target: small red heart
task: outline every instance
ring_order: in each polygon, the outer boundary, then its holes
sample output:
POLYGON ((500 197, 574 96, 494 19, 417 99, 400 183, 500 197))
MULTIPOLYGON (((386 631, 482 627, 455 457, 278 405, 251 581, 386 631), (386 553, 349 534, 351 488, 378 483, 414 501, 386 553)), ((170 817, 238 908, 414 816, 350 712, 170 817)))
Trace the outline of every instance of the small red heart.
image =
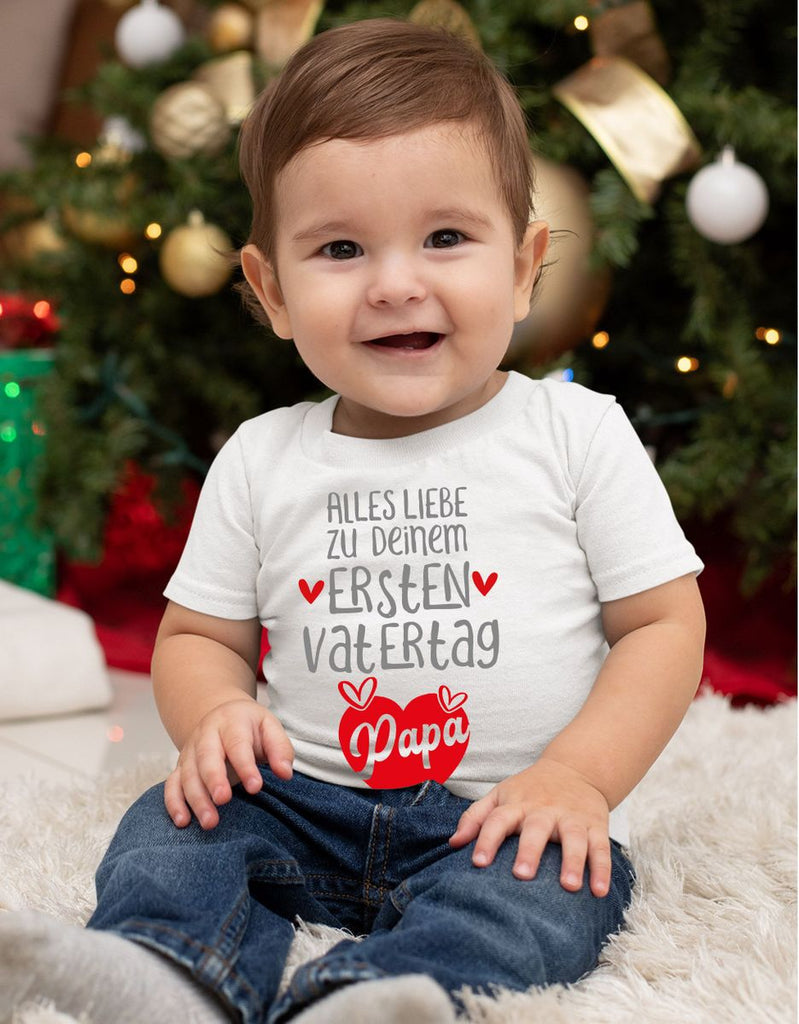
POLYGON ((311 587, 305 579, 300 579, 298 583, 299 588, 305 600, 312 605, 324 588, 324 580, 319 580, 311 587))
POLYGON ((374 696, 377 686, 377 679, 374 677, 366 677, 358 688, 348 680, 339 681, 338 688, 341 695, 352 707, 362 710, 366 709, 374 696))
POLYGON ((464 691, 453 695, 450 690, 446 685, 442 685, 438 691, 438 699, 440 704, 444 711, 451 712, 462 706, 469 697, 464 691))
POLYGON ((496 583, 498 578, 497 572, 493 572, 484 580, 480 573, 476 571, 472 573, 472 579, 479 592, 485 597, 496 583))

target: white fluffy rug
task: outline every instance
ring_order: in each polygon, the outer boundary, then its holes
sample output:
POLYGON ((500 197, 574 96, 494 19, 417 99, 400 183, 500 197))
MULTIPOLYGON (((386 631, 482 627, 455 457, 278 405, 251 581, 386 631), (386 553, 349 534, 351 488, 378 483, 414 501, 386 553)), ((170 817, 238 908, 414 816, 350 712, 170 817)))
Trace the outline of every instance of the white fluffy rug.
MULTIPOLYGON (((468 996, 469 1021, 473 1024, 788 1024, 796 1020, 796 704, 791 702, 768 709, 732 710, 723 698, 707 692, 693 704, 682 727, 635 795, 633 853, 640 878, 626 928, 607 948, 600 969, 573 987, 500 994, 496 1001, 482 996, 468 996)), ((125 807, 144 789, 164 776, 167 764, 147 760, 135 771, 114 774, 90 785, 43 787, 18 780, 0 786, 0 909, 35 908, 78 924, 85 921, 93 909, 93 872, 125 807)), ((290 968, 326 948, 336 936, 330 929, 298 929, 290 968)), ((14 1019, 21 1024, 72 1024, 52 1007, 27 1010, 14 1019)))

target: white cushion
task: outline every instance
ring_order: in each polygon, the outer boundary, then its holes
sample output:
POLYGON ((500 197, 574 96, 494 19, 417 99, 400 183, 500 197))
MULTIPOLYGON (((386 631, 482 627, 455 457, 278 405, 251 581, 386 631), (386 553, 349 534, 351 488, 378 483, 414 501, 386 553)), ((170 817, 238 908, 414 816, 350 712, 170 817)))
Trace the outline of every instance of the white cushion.
POLYGON ((112 693, 102 649, 97 639, 91 618, 83 611, 50 600, 0 580, 0 720, 46 716, 106 707, 111 701, 112 693))

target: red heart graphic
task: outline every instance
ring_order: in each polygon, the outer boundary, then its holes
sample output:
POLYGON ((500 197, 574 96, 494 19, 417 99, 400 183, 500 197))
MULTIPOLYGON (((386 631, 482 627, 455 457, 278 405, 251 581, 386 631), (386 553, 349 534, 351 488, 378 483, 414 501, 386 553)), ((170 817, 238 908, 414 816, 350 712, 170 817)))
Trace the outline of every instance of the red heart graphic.
POLYGON ((451 712, 462 706, 468 698, 465 692, 458 693, 453 695, 447 686, 444 685, 439 688, 438 694, 438 698, 444 711, 451 712))
POLYGON ((497 581, 498 577, 497 573, 493 572, 484 580, 480 573, 476 571, 472 573, 472 579, 479 592, 484 596, 491 590, 497 581))
POLYGON ((360 687, 356 688, 354 684, 347 680, 339 681, 338 688, 343 698, 356 709, 365 710, 369 705, 376 691, 377 685, 377 681, 375 677, 368 677, 363 680, 360 687))
POLYGON ((469 739, 469 721, 461 706, 467 699, 465 692, 452 695, 447 687, 440 687, 437 693, 423 694, 411 700, 404 709, 392 699, 375 695, 377 680, 368 676, 357 689, 350 681, 339 682, 339 692, 350 705, 342 716, 339 727, 339 741, 348 764, 372 788, 399 788, 413 785, 432 779, 443 784, 452 774, 466 752, 469 739))
POLYGON ((319 580, 311 587, 305 579, 300 579, 298 583, 299 588, 305 600, 312 605, 324 588, 324 580, 319 580))

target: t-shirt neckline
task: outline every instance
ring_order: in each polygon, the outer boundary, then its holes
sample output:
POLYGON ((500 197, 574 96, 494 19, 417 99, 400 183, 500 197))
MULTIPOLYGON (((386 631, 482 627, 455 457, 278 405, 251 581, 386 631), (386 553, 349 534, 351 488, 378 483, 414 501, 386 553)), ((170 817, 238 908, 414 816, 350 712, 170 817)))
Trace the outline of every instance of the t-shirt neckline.
POLYGON ((302 426, 302 446, 306 455, 315 461, 331 465, 395 465, 420 460, 457 446, 496 429, 520 412, 523 405, 523 396, 533 382, 517 371, 509 371, 502 388, 486 403, 467 415, 428 430, 399 438, 381 439, 359 438, 332 432, 333 415, 340 396, 335 395, 309 407, 302 426))

